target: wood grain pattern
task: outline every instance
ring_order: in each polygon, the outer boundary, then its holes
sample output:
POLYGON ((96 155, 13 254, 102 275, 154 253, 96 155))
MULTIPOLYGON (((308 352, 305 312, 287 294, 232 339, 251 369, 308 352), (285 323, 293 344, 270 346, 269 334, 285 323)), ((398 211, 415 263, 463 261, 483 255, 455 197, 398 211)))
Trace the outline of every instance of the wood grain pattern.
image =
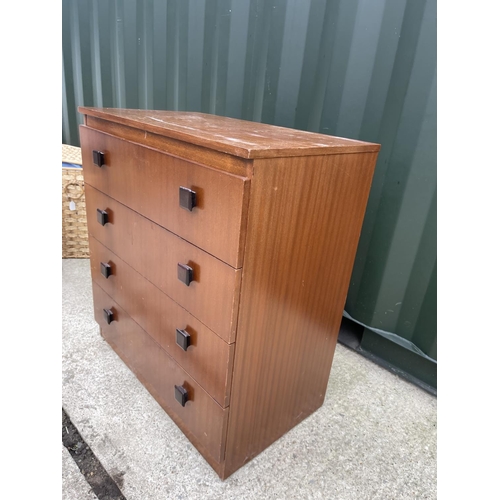
POLYGON ((370 143, 297 130, 219 116, 192 112, 163 111, 78 107, 79 112, 88 115, 142 130, 244 158, 263 158, 319 155, 366 152, 378 152, 381 147, 377 144, 370 143))
MULTIPOLYGON (((93 281, 94 312, 95 318, 101 329, 102 335, 158 402, 197 448, 206 456, 211 456, 217 463, 224 459, 224 449, 228 410, 223 409, 138 325, 129 316, 123 309, 93 281), (183 408, 175 399, 174 392, 174 385, 181 385, 188 390, 189 400, 183 408), (112 309, 115 319, 109 326, 104 319, 103 308, 112 309)), ((165 439, 160 435, 158 439, 165 439)))
POLYGON ((234 342, 237 320, 237 309, 242 270, 237 270, 182 239, 90 186, 86 185, 86 199, 89 233, 126 262, 134 269, 160 289, 228 343, 234 342), (194 280, 188 287, 177 278, 177 263, 187 264, 194 269, 194 280), (97 207, 110 213, 110 222, 103 227, 97 222, 96 213, 97 207))
POLYGON ((252 160, 244 159, 200 146, 191 144, 155 133, 132 127, 100 118, 85 115, 86 121, 85 125, 97 131, 102 131, 114 136, 119 137, 136 144, 140 144, 166 153, 173 156, 240 176, 246 177, 251 176, 253 165, 252 160))
POLYGON ((244 241, 249 182, 242 178, 176 158, 143 146, 137 145, 81 126, 80 133, 85 182, 204 250, 236 268, 242 266, 242 254, 240 250, 244 241), (197 192, 197 205, 191 212, 179 206, 179 189, 182 185, 197 192), (104 152, 105 165, 99 168, 93 164, 92 150, 104 152))
POLYGON ((223 407, 227 407, 229 403, 230 387, 233 366, 234 344, 228 344, 137 272, 116 255, 91 236, 89 242, 91 253, 91 269, 92 279, 125 310, 133 320, 137 323, 186 371, 223 407), (187 331, 190 335, 191 344, 186 352, 176 344, 176 328, 187 331), (107 279, 102 275, 100 267, 101 262, 111 265, 111 274, 107 279))
POLYGON ((323 403, 344 305, 377 155, 363 154, 255 161, 251 195, 234 369, 225 465, 223 476, 228 476, 313 412, 323 403))

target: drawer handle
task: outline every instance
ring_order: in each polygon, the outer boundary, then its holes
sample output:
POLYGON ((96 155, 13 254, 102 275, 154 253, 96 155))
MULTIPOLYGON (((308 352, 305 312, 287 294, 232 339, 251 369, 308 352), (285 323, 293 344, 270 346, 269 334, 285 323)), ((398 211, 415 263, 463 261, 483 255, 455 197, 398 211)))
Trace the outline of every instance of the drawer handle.
POLYGON ((104 153, 100 151, 94 150, 93 151, 93 163, 100 168, 105 164, 104 159, 104 153))
POLYGON ((97 219, 100 225, 101 224, 103 226, 109 222, 109 218, 108 214, 105 210, 97 209, 97 219))
POLYGON ((109 277, 112 273, 110 264, 101 262, 100 265, 101 274, 107 279, 109 278, 109 277))
POLYGON ((178 279, 186 285, 189 286, 190 284, 193 280, 193 269, 190 267, 186 265, 178 263, 178 269, 177 267, 178 275, 178 279))
POLYGON ((179 187, 179 203, 181 207, 191 212, 196 205, 196 192, 190 189, 183 187, 179 187))
POLYGON ((176 341, 177 345, 183 349, 186 352, 188 348, 191 344, 190 334, 184 330, 176 329, 176 341))
POLYGON ((184 407, 189 399, 188 398, 188 393, 186 389, 182 386, 175 385, 175 398, 178 403, 182 406, 184 407))
POLYGON ((104 317, 108 325, 111 324, 112 321, 114 321, 114 315, 112 310, 108 309, 103 309, 104 317))

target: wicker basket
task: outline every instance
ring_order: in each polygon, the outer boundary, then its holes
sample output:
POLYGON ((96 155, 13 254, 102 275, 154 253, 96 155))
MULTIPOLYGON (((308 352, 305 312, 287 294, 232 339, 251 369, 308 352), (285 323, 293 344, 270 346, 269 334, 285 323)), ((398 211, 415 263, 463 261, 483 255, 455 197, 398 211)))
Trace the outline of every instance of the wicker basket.
MULTIPOLYGON (((62 166, 62 258, 89 258, 88 232, 87 227, 83 172, 82 168, 62 166)), ((82 165, 80 148, 66 145, 62 145, 62 162, 78 165, 82 165)))

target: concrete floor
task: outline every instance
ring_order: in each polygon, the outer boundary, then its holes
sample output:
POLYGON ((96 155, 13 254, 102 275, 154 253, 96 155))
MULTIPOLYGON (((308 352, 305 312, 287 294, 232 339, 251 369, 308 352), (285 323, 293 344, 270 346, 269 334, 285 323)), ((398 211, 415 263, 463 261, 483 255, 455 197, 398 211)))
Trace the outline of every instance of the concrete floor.
MULTIPOLYGON (((76 427, 128 500, 191 499, 362 499, 436 499, 436 398, 340 345, 336 351, 324 406, 223 483, 187 439, 101 337, 93 317, 89 260, 63 260, 63 368, 62 405, 76 427)), ((67 451, 63 446, 63 500, 95 498, 67 451)))

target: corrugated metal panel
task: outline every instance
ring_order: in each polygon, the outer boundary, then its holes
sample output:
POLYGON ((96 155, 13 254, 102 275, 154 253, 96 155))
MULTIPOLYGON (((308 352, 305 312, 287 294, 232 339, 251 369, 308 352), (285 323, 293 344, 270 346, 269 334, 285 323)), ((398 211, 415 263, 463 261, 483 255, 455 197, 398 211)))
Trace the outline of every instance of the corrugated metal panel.
POLYGON ((345 311, 361 322, 397 335, 413 343, 427 355, 436 359, 436 1, 370 0, 231 0, 63 0, 63 142, 78 146, 78 105, 200 111, 382 143, 381 149, 345 311))

